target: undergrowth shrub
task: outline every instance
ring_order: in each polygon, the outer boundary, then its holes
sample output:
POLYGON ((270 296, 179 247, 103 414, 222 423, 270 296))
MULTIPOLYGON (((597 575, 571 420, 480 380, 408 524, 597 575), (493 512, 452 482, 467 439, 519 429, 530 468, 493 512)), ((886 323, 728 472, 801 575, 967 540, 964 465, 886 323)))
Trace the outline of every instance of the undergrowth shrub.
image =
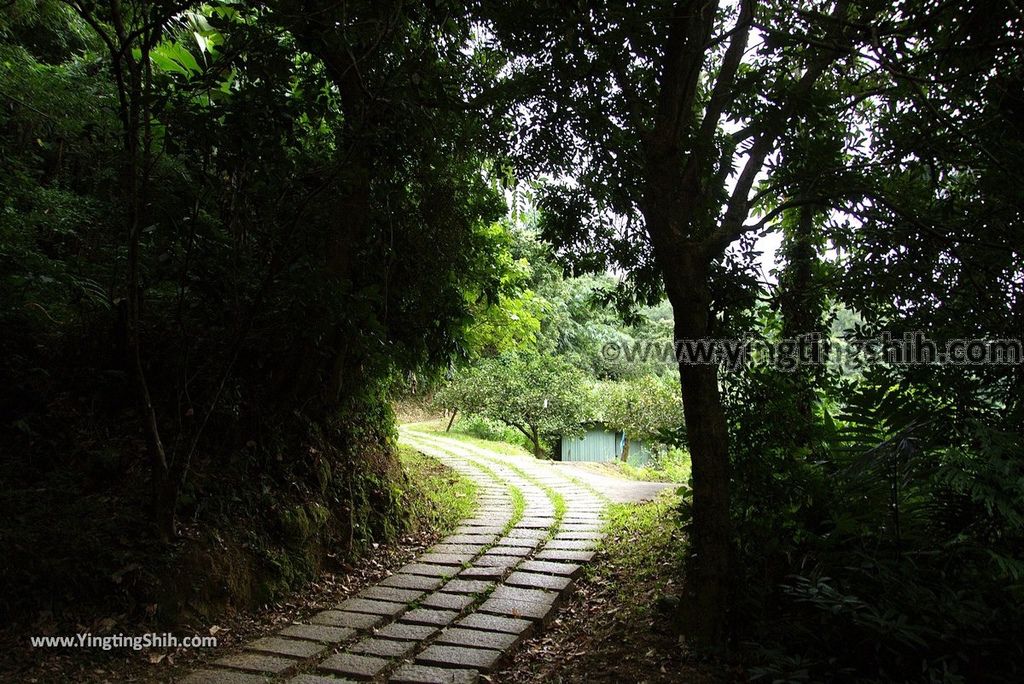
POLYGON ((797 420, 787 377, 767 372, 748 382, 734 382, 730 395, 733 424, 745 430, 733 430, 737 574, 734 619, 738 635, 756 664, 751 671, 757 681, 1020 681, 1024 645, 1013 636, 1024 622, 1024 467, 1021 435, 997 427, 977 415, 966 417, 951 408, 924 401, 911 389, 868 381, 848 389, 842 411, 833 417, 829 406, 819 405, 810 439, 802 442, 776 427, 797 420))

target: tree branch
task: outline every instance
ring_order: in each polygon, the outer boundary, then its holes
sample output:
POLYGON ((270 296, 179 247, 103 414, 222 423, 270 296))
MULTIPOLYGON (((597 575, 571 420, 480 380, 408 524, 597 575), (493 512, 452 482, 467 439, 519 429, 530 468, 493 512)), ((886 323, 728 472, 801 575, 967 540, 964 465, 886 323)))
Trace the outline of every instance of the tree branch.
POLYGON ((690 114, 718 6, 717 0, 711 0, 701 4, 692 0, 681 0, 675 4, 667 39, 656 118, 655 141, 662 146, 673 146, 678 145, 681 131, 690 114))
MULTIPOLYGON (((765 124, 749 150, 747 159, 726 205, 726 211, 718 227, 701 241, 700 249, 705 259, 709 260, 718 256, 735 240, 753 228, 744 224, 749 212, 751 201, 749 197, 750 191, 768 156, 775 147, 775 143, 797 108, 810 94, 817 80, 834 59, 835 51, 822 49, 817 52, 814 59, 788 95, 784 105, 777 111, 768 115, 765 124)), ((847 4, 844 0, 836 4, 833 15, 845 16, 847 4)))
MULTIPOLYGON (((709 150, 722 113, 731 99, 731 92, 739 66, 746 48, 750 28, 754 14, 756 0, 741 0, 739 15, 732 33, 732 37, 724 57, 695 140, 694 149, 709 150)), ((701 155, 690 155, 692 159, 701 155)))

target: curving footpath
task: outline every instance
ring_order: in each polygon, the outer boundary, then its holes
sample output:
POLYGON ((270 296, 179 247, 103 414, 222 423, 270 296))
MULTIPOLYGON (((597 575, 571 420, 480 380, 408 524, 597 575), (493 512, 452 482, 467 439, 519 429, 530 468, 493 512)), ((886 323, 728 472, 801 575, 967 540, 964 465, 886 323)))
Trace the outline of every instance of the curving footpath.
POLYGON ((246 684, 281 680, 301 684, 335 684, 353 680, 413 683, 476 682, 480 674, 495 670, 524 637, 548 624, 603 536, 601 516, 608 499, 564 469, 530 458, 510 456, 447 438, 403 428, 400 440, 476 481, 480 494, 478 512, 449 536, 386 579, 301 624, 293 624, 185 677, 186 684, 246 684))

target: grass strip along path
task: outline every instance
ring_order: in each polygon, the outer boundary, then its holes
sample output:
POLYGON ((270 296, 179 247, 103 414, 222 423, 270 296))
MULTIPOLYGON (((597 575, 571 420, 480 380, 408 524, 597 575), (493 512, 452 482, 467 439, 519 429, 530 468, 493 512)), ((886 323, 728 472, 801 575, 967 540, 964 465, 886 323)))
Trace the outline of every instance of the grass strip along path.
POLYGON ((251 684, 270 681, 329 684, 340 681, 417 682, 472 682, 499 667, 523 639, 548 624, 602 538, 602 514, 607 502, 596 492, 546 463, 403 427, 401 442, 447 465, 477 483, 479 505, 474 516, 463 521, 453 533, 390 576, 328 610, 255 641, 184 678, 187 684, 251 684))

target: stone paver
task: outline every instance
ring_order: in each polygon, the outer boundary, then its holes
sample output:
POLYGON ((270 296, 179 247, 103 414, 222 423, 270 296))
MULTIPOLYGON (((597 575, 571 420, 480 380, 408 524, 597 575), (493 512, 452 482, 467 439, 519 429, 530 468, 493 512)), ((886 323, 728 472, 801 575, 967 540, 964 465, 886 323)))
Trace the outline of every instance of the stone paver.
POLYGON ((443 590, 449 593, 472 594, 482 594, 489 591, 494 588, 496 583, 482 580, 473 580, 457 578, 448 582, 443 586, 443 590))
POLYGON ((303 659, 312 657, 326 650, 326 645, 311 641, 299 640, 276 637, 263 637, 245 645, 246 650, 256 651, 270 654, 303 659))
POLYGON ((496 580, 501 578, 505 573, 505 569, 501 567, 483 566, 472 566, 461 571, 459 575, 459 579, 480 580, 496 580))
POLYGON ((310 622, 317 624, 339 627, 347 627, 353 629, 371 629, 383 623, 385 619, 384 616, 335 610, 328 610, 315 614, 310 618, 310 622))
POLYGON ((446 544, 465 544, 484 545, 492 543, 497 539, 501 530, 498 528, 496 532, 489 534, 458 534, 447 537, 442 541, 446 544))
POLYGON ((515 634, 526 636, 533 630, 533 624, 528 620, 496 615, 492 615, 476 612, 455 623, 455 626, 474 629, 515 634))
POLYGON ((590 562, 596 554, 592 551, 577 551, 558 549, 549 549, 545 548, 535 555, 536 559, 547 560, 559 562, 563 561, 567 562, 582 563, 590 562))
POLYGON ((485 544, 440 543, 428 549, 428 553, 447 554, 469 554, 471 557, 481 552, 485 544))
POLYGON ((543 537, 519 537, 507 536, 502 538, 499 542, 495 544, 493 548, 510 547, 523 547, 532 549, 536 548, 541 544, 543 537))
POLYGON ((337 643, 348 639, 355 635, 356 630, 344 627, 337 627, 315 624, 294 624, 282 629, 279 633, 284 636, 324 643, 337 643))
MULTIPOLYGON (((575 470, 535 459, 498 453, 450 438, 403 429, 401 440, 477 482, 479 504, 473 517, 463 521, 454 532, 391 575, 340 603, 336 608, 316 613, 303 624, 292 624, 244 646, 241 652, 225 656, 182 680, 188 684, 252 684, 269 680, 319 684, 361 680, 437 684, 472 682, 493 669, 526 637, 549 622, 585 564, 593 559, 604 535, 602 515, 608 499, 585 484, 590 475, 577 477, 575 470), (520 494, 525 508, 519 519, 513 519, 513 491, 520 494), (560 520, 555 517, 556 493, 565 503, 560 520)), ((636 497, 663 487, 642 487, 625 479, 610 485, 618 496, 636 497)))
POLYGON ((548 561, 536 561, 530 560, 521 564, 517 569, 526 571, 544 573, 575 578, 582 572, 583 566, 571 563, 560 563, 548 561))
POLYGON ((517 571, 511 574, 505 581, 505 586, 515 586, 529 588, 545 589, 556 591, 563 591, 571 584, 572 580, 568 577, 530 572, 517 571))
POLYGON ((460 564, 448 564, 421 562, 414 562, 402 567, 399 571, 400 573, 425 576, 430 577, 444 577, 453 576, 458 573, 461 568, 460 564))
POLYGON ((554 610, 554 605, 529 601, 519 601, 504 599, 492 599, 483 602, 479 611, 496 615, 535 620, 543 624, 547 623, 550 619, 554 610))
POLYGON ((437 592, 430 595, 423 600, 420 605, 429 608, 437 608, 458 611, 462 611, 474 602, 475 598, 471 595, 441 592, 437 592))
POLYGON ((499 663, 503 655, 501 651, 489 649, 470 648, 436 644, 428 647, 416 657, 416 662, 428 665, 435 665, 447 668, 471 668, 486 672, 493 670, 499 663))
POLYGON ((470 534, 474 535, 479 534, 485 534, 498 535, 502 533, 505 527, 501 525, 496 526, 488 525, 469 525, 463 524, 455 529, 455 534, 470 534))
POLYGON ((364 655, 369 655, 390 658, 404 657, 416 648, 416 642, 412 641, 399 641, 375 637, 371 637, 351 645, 347 651, 364 655))
POLYGON ((399 668, 387 681, 397 684, 473 684, 479 680, 479 676, 476 670, 450 669, 421 665, 410 664, 399 668))
POLYGON ((399 603, 361 598, 353 598, 345 601, 337 606, 337 610, 393 617, 405 611, 405 602, 399 603))
POLYGON ((443 630, 436 639, 434 643, 479 648, 486 648, 501 651, 507 651, 517 644, 521 638, 520 634, 513 633, 493 632, 455 627, 443 630))
POLYGON ((414 589, 404 589, 400 588, 377 585, 367 588, 359 593, 358 597, 398 603, 408 603, 413 602, 425 596, 426 592, 414 589))
POLYGON ((292 659, 269 655, 254 653, 238 653, 215 660, 213 664, 218 666, 259 673, 280 674, 296 666, 296 661, 292 659))
POLYGON ((405 623, 441 627, 449 624, 458 617, 459 612, 448 610, 421 608, 417 608, 404 614, 401 621, 405 623))
POLYGON ((424 576, 412 574, 400 573, 389 576, 381 581, 379 586, 412 589, 417 589, 427 591, 436 589, 442 585, 444 581, 441 577, 424 576))
POLYGON ((512 556, 513 557, 524 558, 528 556, 533 552, 533 548, 525 547, 498 545, 491 548, 486 555, 512 556))
MULTIPOLYGON (((421 555, 417 560, 419 564, 435 564, 443 566, 453 566, 456 573, 460 565, 473 559, 477 552, 451 553, 432 553, 428 552, 421 555)), ((455 574, 453 572, 446 574, 455 574)))
POLYGON ((541 540, 548 536, 547 531, 542 529, 513 528, 506 536, 508 537, 515 538, 525 538, 537 540, 541 540))
POLYGON ((375 635, 395 640, 424 641, 437 632, 437 628, 430 625, 423 625, 403 623, 400 622, 387 625, 377 630, 375 635))
POLYGON ((495 599, 518 601, 525 601, 553 605, 557 603, 560 596, 559 592, 551 591, 540 589, 525 588, 513 586, 507 584, 499 587, 490 594, 490 598, 495 599))
POLYGON ((498 568, 502 570, 508 570, 518 564, 521 559, 514 557, 502 555, 489 551, 489 552, 477 558, 475 562, 477 566, 490 567, 498 568))
POLYGON ((598 547, 598 542, 591 540, 569 540, 554 538, 545 544, 545 549, 558 549, 584 551, 589 551, 598 547))
POLYGON ((233 671, 204 668, 195 671, 180 680, 180 684, 263 684, 269 680, 265 677, 257 675, 233 671))
POLYGON ((371 679, 384 670, 389 664, 388 660, 381 658, 348 653, 342 653, 330 656, 319 665, 319 669, 339 674, 355 679, 371 679))

